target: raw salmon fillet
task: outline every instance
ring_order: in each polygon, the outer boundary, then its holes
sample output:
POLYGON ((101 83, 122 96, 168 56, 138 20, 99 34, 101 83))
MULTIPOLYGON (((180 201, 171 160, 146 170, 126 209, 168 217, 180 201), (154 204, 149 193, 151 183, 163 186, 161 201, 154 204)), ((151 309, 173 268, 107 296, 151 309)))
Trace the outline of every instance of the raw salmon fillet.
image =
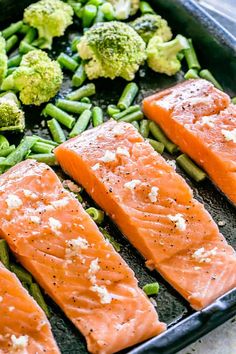
POLYGON ((44 353, 53 354, 60 353, 52 334, 50 325, 44 313, 32 297, 28 293, 14 274, 9 271, 0 263, 0 354, 26 353, 31 354, 46 354, 44 353))
POLYGON ((227 243, 203 205, 193 199, 192 192, 182 177, 178 175, 154 149, 146 142, 132 125, 122 122, 118 123, 112 120, 104 124, 64 143, 55 149, 57 159, 64 170, 84 187, 91 196, 111 217, 123 233, 147 260, 147 266, 158 270, 168 282, 188 300, 193 308, 200 310, 221 295, 236 286, 236 256, 234 251, 227 243))
POLYGON ((106 241, 96 225, 74 196, 63 188, 61 183, 56 175, 47 165, 28 160, 17 165, 0 177, 0 226, 1 232, 12 250, 27 270, 32 273, 36 280, 62 309, 68 317, 86 338, 89 352, 102 354, 113 353, 154 336, 165 330, 165 325, 159 321, 156 311, 147 297, 139 287, 133 272, 113 248, 110 243, 106 241))
POLYGON ((179 146, 182 151, 186 153, 199 165, 207 172, 212 180, 235 205, 236 203, 236 106, 230 103, 229 96, 215 88, 212 84, 204 80, 199 79, 186 81, 174 87, 144 99, 143 104, 143 109, 146 116, 158 123, 170 139, 179 146))

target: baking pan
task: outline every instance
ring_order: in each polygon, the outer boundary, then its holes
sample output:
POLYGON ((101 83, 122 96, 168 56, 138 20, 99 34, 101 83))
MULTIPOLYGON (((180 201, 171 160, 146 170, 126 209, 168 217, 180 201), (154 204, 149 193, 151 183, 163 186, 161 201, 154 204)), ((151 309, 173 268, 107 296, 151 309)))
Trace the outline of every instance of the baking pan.
MULTIPOLYGON (((158 312, 161 320, 168 324, 168 331, 138 346, 122 352, 133 354, 168 354, 175 353, 233 316, 236 312, 236 289, 223 296, 210 306, 199 312, 193 311, 185 300, 180 297, 177 292, 173 289, 155 272, 150 272, 145 266, 144 260, 120 233, 118 229, 110 221, 106 219, 106 228, 121 245, 121 255, 135 272, 141 286, 148 282, 158 281, 160 285, 160 291, 156 299, 158 312)), ((167 19, 175 33, 181 33, 193 39, 202 66, 210 69, 223 86, 225 91, 232 96, 236 95, 235 87, 236 69, 236 39, 192 0, 159 0, 151 2, 156 11, 167 19)), ((230 244, 236 249, 236 213, 234 208, 209 180, 199 185, 192 181, 177 167, 177 171, 184 177, 192 188, 196 199, 203 203, 216 222, 224 221, 224 226, 220 229, 230 244)), ((55 337, 63 354, 78 354, 87 353, 85 340, 54 303, 48 298, 46 298, 52 313, 50 320, 55 337)), ((169 77, 155 73, 144 66, 140 70, 136 77, 136 81, 140 87, 140 92, 136 101, 140 102, 146 96, 158 90, 162 90, 183 80, 183 72, 178 73, 175 77, 169 77)), ((120 79, 112 80, 99 79, 95 83, 98 91, 93 101, 105 109, 107 104, 116 104, 126 82, 120 79)), ((13 0, 0 0, 0 21, 1 27, 21 18, 23 10, 32 1, 24 0, 17 2, 13 0)), ((25 107, 27 123, 26 134, 36 133, 45 138, 49 137, 47 129, 41 123, 40 111, 44 108, 25 107)), ((62 51, 70 52, 68 41, 75 33, 80 31, 79 24, 72 26, 63 37, 54 41, 53 51, 49 54, 55 58, 62 51)), ((65 81, 59 96, 64 96, 70 89, 70 76, 65 75, 65 81)), ((16 143, 20 140, 21 135, 9 135, 9 139, 16 143)), ((92 201, 83 193, 84 199, 88 205, 93 205, 92 201)), ((165 158, 172 159, 169 155, 165 154, 165 158)), ((60 168, 56 171, 61 174, 60 168)), ((184 66, 183 70, 188 70, 184 66)))

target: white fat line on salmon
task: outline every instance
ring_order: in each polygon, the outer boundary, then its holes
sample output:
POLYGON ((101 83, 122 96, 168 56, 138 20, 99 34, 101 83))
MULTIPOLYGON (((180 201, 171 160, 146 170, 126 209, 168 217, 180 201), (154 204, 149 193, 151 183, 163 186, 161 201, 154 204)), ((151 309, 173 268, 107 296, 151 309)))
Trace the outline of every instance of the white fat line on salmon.
POLYGON ((212 128, 214 127, 214 118, 210 116, 203 116, 201 119, 200 124, 203 125, 207 125, 212 128))
POLYGON ((150 188, 152 189, 151 190, 149 194, 148 195, 149 198, 152 203, 156 202, 157 200, 159 189, 159 188, 154 186, 150 188))
POLYGON ((91 285, 90 290, 97 293, 100 299, 101 304, 107 304, 111 303, 112 299, 112 295, 108 292, 106 287, 104 286, 99 286, 96 284, 92 286, 91 285))
POLYGON ((116 155, 115 153, 108 150, 106 150, 104 156, 99 159, 101 161, 105 163, 112 162, 116 160, 116 155))
POLYGON ((30 216, 29 219, 30 221, 36 224, 40 224, 41 219, 39 219, 41 218, 35 215, 32 216, 30 216))
POLYGON ((217 251, 217 247, 213 248, 212 250, 206 251, 204 247, 198 249, 192 254, 192 258, 193 258, 200 263, 209 263, 211 262, 211 258, 209 257, 216 255, 217 251))
POLYGON ((100 163, 96 163, 93 167, 92 165, 92 170, 95 171, 99 169, 100 167, 100 163))
POLYGON ((12 349, 16 351, 21 350, 25 350, 27 348, 28 344, 29 337, 27 335, 23 336, 19 336, 18 338, 13 334, 12 336, 11 334, 12 348, 12 349))
POLYGON ((118 147, 116 151, 117 156, 118 155, 122 155, 125 156, 130 157, 129 151, 125 148, 121 147, 118 147))
POLYGON ((79 237, 76 239, 67 240, 66 243, 67 247, 66 248, 66 256, 72 257, 77 256, 81 249, 87 249, 89 246, 89 244, 87 240, 83 238, 79 237))
POLYGON ((69 199, 67 197, 63 197, 65 198, 59 200, 53 201, 52 200, 51 205, 55 207, 55 208, 60 207, 58 208, 66 206, 69 202, 69 199))
POLYGON ((97 281, 96 277, 96 273, 100 270, 100 266, 98 264, 98 260, 99 262, 98 258, 97 258, 92 261, 91 260, 90 266, 88 272, 88 278, 91 282, 92 284, 96 285, 96 281, 97 281))
POLYGON ((58 231, 61 229, 62 225, 60 221, 52 217, 49 217, 49 224, 51 231, 52 231, 56 234, 58 234, 58 231))
POLYGON ((9 306, 8 308, 9 312, 11 312, 15 310, 15 307, 13 306, 9 306))
POLYGON ((23 204, 21 199, 16 195, 12 194, 9 194, 6 199, 6 202, 9 209, 17 209, 23 204))
POLYGON ((29 190, 25 189, 24 188, 23 193, 25 196, 25 197, 29 197, 33 200, 38 199, 38 198, 37 194, 29 190))
POLYGON ((135 189, 137 185, 141 184, 141 181, 139 180, 132 180, 128 182, 127 181, 124 185, 124 188, 131 189, 129 190, 133 190, 135 189))
POLYGON ((226 141, 234 141, 232 142, 236 143, 236 128, 231 131, 223 129, 221 131, 226 141))
POLYGON ((0 298, 0 304, 3 300, 3 297, 1 295, 0 298))
POLYGON ((171 221, 175 223, 177 229, 181 231, 187 230, 186 229, 186 222, 184 218, 183 219, 183 215, 178 213, 179 214, 173 215, 167 215, 167 216, 171 221))

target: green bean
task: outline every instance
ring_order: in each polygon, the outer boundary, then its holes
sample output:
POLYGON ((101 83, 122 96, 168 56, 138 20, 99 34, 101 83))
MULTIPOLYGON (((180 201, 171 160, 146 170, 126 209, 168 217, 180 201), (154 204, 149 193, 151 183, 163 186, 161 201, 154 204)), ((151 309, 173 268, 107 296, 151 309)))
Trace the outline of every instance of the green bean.
POLYGON ((31 27, 30 27, 26 33, 24 39, 23 37, 23 41, 29 44, 31 44, 33 42, 37 35, 37 30, 35 28, 31 27))
POLYGON ((178 156, 176 160, 177 162, 184 171, 197 182, 201 182, 202 181, 206 178, 206 174, 190 159, 187 155, 183 154, 179 156, 178 156))
POLYGON ((199 78, 198 71, 195 69, 189 69, 185 75, 184 77, 186 80, 193 79, 197 79, 199 78))
POLYGON ((139 131, 140 127, 138 122, 137 121, 133 121, 131 124, 139 131))
POLYGON ((184 50, 183 52, 185 56, 186 62, 187 60, 188 68, 191 69, 195 69, 200 70, 201 68, 201 67, 196 54, 192 41, 192 39, 188 39, 189 47, 189 48, 184 50))
POLYGON ((77 46, 79 43, 81 39, 81 37, 76 37, 72 40, 71 47, 72 52, 77 52, 77 46))
POLYGON ((118 120, 124 117, 128 114, 139 111, 140 110, 140 106, 138 105, 133 105, 135 106, 131 106, 125 110, 121 112, 115 114, 114 113, 112 117, 117 120, 118 120))
POLYGON ((7 53, 10 52, 17 43, 19 39, 16 35, 11 36, 9 39, 6 40, 6 51, 7 53))
POLYGON ((41 142, 52 145, 55 147, 59 146, 58 145, 58 143, 54 141, 47 139, 45 139, 41 137, 39 137, 35 135, 32 136, 35 137, 36 137, 38 142, 41 142))
POLYGON ((201 70, 199 74, 201 78, 205 79, 205 80, 209 81, 217 88, 222 91, 223 91, 223 89, 219 82, 215 79, 209 70, 205 69, 206 70, 201 70))
POLYGON ((54 118, 60 123, 70 129, 72 129, 72 128, 75 123, 75 118, 57 107, 54 105, 50 103, 46 105, 46 106, 42 113, 45 117, 50 116, 53 118, 54 118))
POLYGON ((72 85, 76 87, 78 87, 82 85, 86 79, 87 77, 85 70, 84 65, 82 62, 77 69, 75 73, 72 78, 72 85))
POLYGON ((101 227, 99 227, 100 232, 101 231, 105 238, 106 239, 108 240, 117 252, 120 252, 121 248, 121 245, 106 231, 107 230, 101 227))
POLYGON ((0 151, 0 157, 6 157, 15 150, 15 145, 12 145, 4 149, 1 149, 0 151))
POLYGON ((149 134, 149 121, 145 119, 141 121, 140 126, 140 133, 144 138, 148 138, 149 134))
POLYGON ((25 35, 29 29, 31 27, 29 25, 23 24, 19 31, 17 31, 21 34, 24 34, 25 35))
POLYGON ((120 109, 118 108, 117 107, 117 106, 110 104, 112 105, 108 105, 107 109, 107 113, 108 115, 113 117, 113 115, 120 113, 120 109))
POLYGON ((233 97, 231 100, 232 103, 235 104, 236 104, 236 97, 233 97))
POLYGON ((136 83, 132 82, 130 83, 128 83, 123 91, 121 96, 118 102, 117 107, 122 110, 124 110, 128 108, 132 103, 134 99, 138 92, 138 87, 136 83))
POLYGON ((14 67, 18 67, 20 64, 22 59, 22 55, 18 54, 14 56, 10 58, 9 57, 8 64, 8 68, 14 67))
POLYGON ((140 5, 139 7, 142 14, 142 15, 147 14, 155 14, 155 12, 149 4, 150 3, 144 2, 146 1, 142 1, 141 0, 140 5))
POLYGON ((52 145, 41 142, 37 142, 33 145, 31 150, 35 153, 51 153, 52 151, 55 147, 52 145))
POLYGON ((92 114, 90 110, 85 110, 80 116, 69 135, 70 138, 74 137, 82 133, 86 129, 88 125, 92 114))
POLYGON ((92 83, 88 83, 90 84, 85 85, 74 91, 73 91, 69 94, 67 96, 68 99, 71 100, 77 101, 84 97, 87 97, 95 94, 96 93, 96 89, 94 84, 92 83))
MULTIPOLYGON (((60 144, 66 141, 66 138, 64 133, 60 125, 56 119, 54 118, 52 119, 47 121, 47 125, 52 136, 55 142, 60 144)), ((46 151, 49 152, 51 151, 46 151)))
POLYGON ((65 53, 61 53, 58 57, 57 60, 63 69, 64 68, 65 68, 73 72, 77 69, 78 65, 77 61, 76 61, 66 54, 65 53))
POLYGON ((167 137, 159 126, 154 122, 150 122, 149 125, 150 132, 152 133, 153 137, 159 141, 159 142, 163 143, 165 148, 166 148, 169 153, 173 154, 177 152, 179 150, 177 145, 171 142, 167 137))
POLYGON ((107 2, 106 2, 102 5, 101 6, 101 10, 103 13, 106 20, 111 21, 115 19, 115 12, 113 7, 111 3, 107 2))
POLYGON ((138 121, 143 119, 143 113, 140 109, 139 111, 134 112, 127 115, 120 119, 119 121, 127 122, 128 123, 132 123, 134 121, 138 121))
POLYGON ((49 153, 47 154, 31 154, 27 156, 27 159, 33 159, 39 162, 47 164, 50 166, 54 166, 58 164, 56 160, 55 155, 53 153, 49 153))
POLYGON ((14 151, 11 152, 3 162, 0 162, 0 167, 6 168, 11 167, 22 161, 26 155, 27 155, 34 144, 35 144, 37 140, 38 139, 32 136, 25 136, 27 137, 23 138, 21 142, 14 151))
POLYGON ((102 0, 90 0, 86 3, 89 5, 95 5, 97 7, 103 4, 105 2, 102 0))
POLYGON ((22 286, 29 292, 29 287, 27 283, 25 282, 21 282, 22 286))
POLYGON ((151 139, 147 139, 147 140, 154 149, 156 151, 161 154, 164 152, 164 148, 165 148, 164 144, 158 141, 151 139))
POLYGON ((23 54, 27 54, 27 53, 36 49, 35 47, 30 44, 27 43, 23 41, 21 41, 19 48, 19 53, 23 54))
POLYGON ((9 142, 5 136, 1 135, 0 136, 0 150, 1 150, 5 149, 9 147, 9 142))
POLYGON ((78 66, 81 61, 81 58, 78 53, 76 53, 74 54, 70 57, 78 63, 78 66))
POLYGON ((80 102, 88 104, 91 104, 91 101, 89 97, 83 97, 80 101, 80 102))
POLYGON ((178 53, 177 56, 178 60, 181 61, 182 61, 185 56, 184 55, 183 51, 182 51, 178 53))
POLYGON ((102 22, 104 22, 104 18, 105 19, 103 11, 102 12, 101 7, 100 5, 97 9, 97 13, 95 18, 94 20, 94 24, 102 22))
POLYGON ((20 22, 13 23, 8 27, 3 30, 2 32, 2 36, 6 39, 7 39, 16 33, 19 32, 23 25, 23 21, 18 21, 20 22))
POLYGON ((56 101, 56 106, 61 109, 71 113, 80 114, 84 111, 84 110, 89 109, 92 107, 92 104, 88 103, 72 101, 64 99, 58 99, 57 103, 56 101))
POLYGON ((75 15, 79 18, 80 18, 81 8, 82 10, 82 5, 81 3, 77 3, 73 1, 74 2, 70 2, 71 5, 74 11, 75 15))
POLYGON ((18 67, 12 67, 8 69, 6 75, 6 77, 12 74, 17 68, 18 67))
POLYGON ((35 300, 45 313, 47 317, 50 317, 50 312, 42 294, 42 293, 38 285, 39 284, 33 283, 30 286, 30 293, 35 300))
POLYGON ((31 286, 32 283, 32 275, 24 269, 24 268, 17 264, 10 264, 10 269, 18 278, 21 282, 24 282, 31 286))
POLYGON ((0 242, 0 260, 4 266, 8 269, 9 269, 9 248, 7 242, 5 240, 1 239, 0 242))
POLYGON ((92 118, 93 126, 95 127, 103 123, 103 112, 101 108, 97 106, 95 106, 92 110, 92 118))
POLYGON ((89 207, 91 208, 86 209, 86 211, 91 217, 94 221, 96 223, 100 225, 104 220, 104 212, 101 210, 99 210, 93 207, 89 207))
POLYGON ((157 295, 159 291, 159 285, 156 281, 155 283, 151 283, 144 285, 142 289, 143 289, 143 290, 146 294, 146 295, 150 296, 151 295, 157 295))
POLYGON ((82 21, 82 26, 85 28, 87 28, 91 26, 96 16, 97 12, 97 7, 93 5, 85 5, 84 7, 82 21))

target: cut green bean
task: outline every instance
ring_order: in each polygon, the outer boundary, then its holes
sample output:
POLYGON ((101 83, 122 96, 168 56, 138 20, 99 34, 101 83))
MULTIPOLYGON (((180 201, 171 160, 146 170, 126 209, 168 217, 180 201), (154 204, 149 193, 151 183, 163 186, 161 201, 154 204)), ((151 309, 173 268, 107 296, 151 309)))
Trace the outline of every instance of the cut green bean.
POLYGON ((20 22, 13 23, 8 27, 3 30, 2 32, 2 36, 6 39, 7 39, 16 33, 20 31, 23 25, 23 21, 18 21, 20 22))
POLYGON ((120 109, 118 108, 117 107, 117 106, 110 104, 112 105, 108 105, 107 109, 107 113, 108 115, 113 117, 113 115, 120 113, 120 109))
POLYGON ((67 97, 69 100, 78 101, 84 97, 86 97, 94 95, 96 93, 96 89, 94 84, 93 83, 89 83, 89 84, 83 86, 67 95, 67 97))
POLYGON ((141 1, 140 4, 140 6, 139 7, 142 14, 142 15, 147 14, 155 14, 155 12, 149 4, 149 3, 145 1, 141 1))
POLYGON ((72 129, 72 128, 75 123, 75 118, 62 110, 54 105, 50 103, 48 104, 47 104, 42 113, 45 117, 49 116, 56 119, 58 122, 70 129, 72 129))
POLYGON ((81 37, 76 37, 72 40, 71 44, 71 48, 72 52, 77 52, 77 45, 79 44, 81 37))
POLYGON ((52 145, 41 142, 37 142, 33 145, 31 150, 35 153, 51 153, 52 151, 55 147, 52 145))
POLYGON ((33 159, 39 162, 47 164, 50 166, 55 166, 59 164, 57 162, 55 156, 53 153, 49 153, 47 154, 31 154, 27 156, 27 159, 33 159))
POLYGON ((185 56, 183 52, 184 51, 182 51, 178 53, 177 56, 178 60, 181 61, 182 61, 185 56))
POLYGON ((194 69, 199 70, 201 69, 201 67, 196 54, 192 41, 192 39, 188 39, 189 47, 189 48, 184 50, 183 52, 188 65, 189 70, 190 69, 194 69))
POLYGON ((236 97, 234 97, 231 99, 232 103, 236 105, 236 97))
POLYGON ((52 136, 54 141, 59 144, 60 144, 66 141, 66 138, 64 133, 60 125, 56 119, 54 118, 48 121, 47 120, 47 125, 52 136))
POLYGON ((82 85, 86 79, 87 77, 85 70, 84 65, 82 62, 77 69, 75 73, 72 78, 72 85, 76 87, 78 87, 82 85))
POLYGON ((30 293, 35 300, 45 313, 47 317, 50 317, 50 312, 48 307, 45 301, 40 288, 39 288, 38 284, 34 283, 33 282, 30 286, 30 293))
POLYGON ((146 294, 146 295, 150 296, 153 295, 157 295, 159 291, 159 285, 156 281, 155 283, 152 283, 144 285, 142 289, 143 289, 143 290, 146 294))
POLYGON ((105 238, 106 239, 108 240, 117 252, 120 252, 121 248, 121 245, 106 231, 107 230, 101 227, 99 227, 100 231, 101 231, 105 238))
POLYGON ((5 136, 1 135, 0 136, 0 150, 1 150, 5 149, 9 147, 9 142, 5 136))
POLYGON ((5 240, 1 239, 0 242, 0 260, 4 266, 8 269, 9 269, 9 248, 7 242, 5 240))
POLYGON ((97 12, 97 7, 94 5, 85 5, 83 11, 82 24, 83 28, 87 28, 91 26, 96 16, 97 12))
POLYGON ((37 30, 35 28, 31 27, 30 27, 26 33, 24 39, 23 37, 23 41, 29 44, 31 44, 33 42, 37 35, 37 30))
POLYGON ((88 125, 92 114, 90 110, 85 110, 80 116, 69 135, 70 138, 74 137, 82 133, 86 129, 88 125))
POLYGON ((55 141, 54 141, 40 137, 39 137, 35 135, 32 136, 35 137, 36 137, 38 142, 41 142, 52 145, 55 147, 59 146, 57 145, 59 144, 55 141))
POLYGON ((12 145, 4 149, 1 149, 0 151, 0 157, 6 157, 15 150, 15 145, 12 145))
POLYGON ((134 121, 131 123, 139 132, 140 127, 138 121, 134 121))
POLYGON ((128 123, 132 123, 134 121, 138 121, 142 120, 144 116, 142 111, 140 110, 135 112, 134 112, 127 115, 120 119, 119 121, 127 122, 128 123))
POLYGON ((30 26, 25 24, 24 23, 18 32, 21 34, 24 34, 25 35, 28 31, 30 28, 30 26))
POLYGON ((164 144, 158 141, 151 139, 147 139, 147 140, 154 149, 156 151, 161 154, 163 154, 165 146, 164 145, 164 144))
POLYGON ((131 105, 134 100, 134 99, 138 92, 138 87, 136 83, 132 82, 130 83, 128 83, 123 91, 121 96, 118 102, 117 107, 122 110, 128 109, 127 108, 131 105))
POLYGON ((17 264, 11 264, 10 266, 10 270, 14 273, 15 273, 18 278, 21 282, 24 282, 31 286, 32 282, 32 275, 24 269, 24 268, 17 264))
POLYGON ((111 21, 115 19, 115 12, 113 7, 111 3, 107 2, 106 2, 100 6, 101 10, 103 13, 106 20, 111 21))
POLYGON ((149 128, 151 133, 155 139, 164 144, 164 146, 169 153, 173 154, 179 151, 179 150, 178 146, 170 141, 159 126, 154 122, 150 122, 149 124, 149 128))
POLYGON ((92 107, 92 104, 90 103, 79 102, 67 100, 65 99, 58 99, 57 103, 56 101, 56 106, 61 109, 71 113, 80 114, 84 111, 84 110, 89 109, 92 107))
POLYGON ((6 51, 7 53, 11 51, 17 43, 19 39, 16 35, 14 35, 12 36, 6 40, 6 51))
POLYGON ((189 69, 185 75, 184 77, 186 80, 193 79, 199 79, 198 71, 195 69, 189 69))
POLYGON ((20 64, 22 59, 22 55, 18 54, 14 56, 10 58, 9 57, 8 64, 8 68, 14 67, 18 67, 20 64))
POLYGON ((83 97, 80 101, 80 102, 88 104, 91 104, 91 101, 89 97, 83 97))
POLYGON ((103 112, 101 108, 97 106, 95 106, 92 110, 92 118, 93 126, 95 127, 103 123, 103 112))
POLYGON ((104 0, 90 0, 86 3, 89 5, 95 5, 97 7, 103 4, 104 2, 104 0))
POLYGON ((140 133, 144 138, 148 138, 149 134, 149 121, 145 119, 141 121, 140 126, 140 133))
POLYGON ((94 24, 102 22, 104 22, 105 19, 103 11, 101 10, 101 6, 99 6, 97 10, 97 12, 96 16, 94 20, 94 24))
POLYGON ((38 139, 32 136, 26 136, 12 153, 9 154, 6 159, 2 162, 0 162, 0 168, 6 169, 15 165, 23 160, 24 158, 29 152, 34 144, 35 144, 37 140, 38 139))
POLYGON ((19 48, 19 53, 23 54, 27 54, 27 53, 36 49, 35 47, 30 44, 27 43, 23 41, 21 41, 19 48))
POLYGON ((96 223, 100 225, 104 220, 104 212, 101 210, 99 210, 93 207, 89 207, 91 208, 86 209, 86 211, 91 217, 94 221, 96 223))
POLYGON ((65 68, 73 72, 77 69, 78 65, 77 61, 76 61, 66 54, 65 53, 61 53, 58 57, 57 60, 63 69, 64 68, 65 68))
POLYGON ((17 68, 18 67, 12 67, 8 69, 6 75, 6 77, 12 74, 17 68))
POLYGON ((180 167, 192 178, 197 182, 199 182, 203 181, 206 177, 206 176, 205 172, 200 169, 187 155, 183 154, 179 156, 178 156, 176 160, 180 167))
POLYGON ((131 113, 135 112, 140 111, 140 106, 138 105, 133 105, 135 106, 131 106, 125 110, 121 112, 113 114, 113 116, 112 117, 117 120, 121 119, 122 118, 131 113))
POLYGON ((77 3, 74 1, 70 1, 69 3, 72 7, 76 16, 76 17, 80 18, 81 11, 82 7, 82 4, 81 3, 77 3))
POLYGON ((74 54, 70 57, 78 63, 78 66, 81 61, 81 58, 78 53, 76 53, 74 54))
POLYGON ((222 91, 223 91, 223 89, 219 82, 217 81, 209 70, 205 69, 206 70, 201 70, 199 74, 201 78, 202 78, 210 82, 217 88, 222 91))

